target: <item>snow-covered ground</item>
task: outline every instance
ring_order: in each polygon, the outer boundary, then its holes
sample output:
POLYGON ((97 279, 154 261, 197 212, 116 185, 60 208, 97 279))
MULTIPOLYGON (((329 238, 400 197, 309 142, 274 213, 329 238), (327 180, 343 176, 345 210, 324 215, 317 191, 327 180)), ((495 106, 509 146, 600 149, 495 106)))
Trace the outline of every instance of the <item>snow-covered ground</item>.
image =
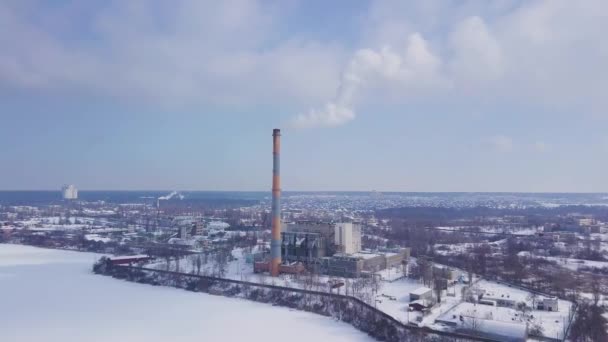
MULTIPOLYGON (((525 330, 526 324, 537 325, 541 327, 544 336, 559 339, 563 337, 563 330, 568 321, 569 303, 564 301, 560 301, 560 312, 552 312, 536 310, 529 312, 525 318, 522 316, 521 312, 513 308, 499 307, 469 303, 465 302, 459 304, 449 311, 438 317, 444 321, 452 321, 458 323, 459 328, 467 328, 468 320, 460 321, 460 316, 469 317, 475 317, 478 321, 478 327, 482 327, 485 332, 510 335, 508 332, 509 328, 514 331, 521 330, 525 330), (520 325, 520 329, 515 328, 520 325)), ((436 323, 433 327, 441 330, 441 323, 436 323)))
MULTIPOLYGON (((400 321, 404 323, 410 323, 439 330, 454 330, 437 320, 444 320, 448 317, 452 317, 468 310, 472 304, 463 302, 462 294, 466 284, 458 283, 450 286, 448 290, 443 292, 441 302, 435 305, 426 313, 408 310, 411 292, 423 286, 420 280, 403 277, 403 270, 390 269, 376 273, 383 279, 378 284, 376 293, 371 286, 359 294, 365 295, 369 293, 370 302, 379 309, 400 321)), ((283 274, 276 278, 271 278, 263 274, 254 274, 251 263, 245 262, 247 253, 242 249, 233 249, 232 256, 236 259, 228 262, 224 277, 262 283, 299 288, 305 288, 306 276, 299 278, 289 275, 283 274)), ((477 305, 483 317, 485 325, 483 330, 489 333, 501 333, 517 326, 519 331, 512 336, 517 336, 525 326, 526 322, 522 321, 521 313, 514 308, 496 307, 477 305)), ((571 303, 559 299, 559 312, 553 312, 534 310, 528 311, 532 316, 525 321, 540 326, 546 336, 554 337, 563 334, 563 327, 567 320, 571 303)), ((517 302, 525 302, 532 307, 530 292, 504 284, 491 281, 477 279, 474 283, 474 287, 485 290, 486 297, 508 298, 517 302)), ((328 280, 333 279, 341 279, 346 285, 341 290, 343 294, 346 288, 351 288, 356 280, 325 276, 318 276, 314 281, 316 286, 311 289, 319 291, 328 291, 328 280)), ((180 264, 180 272, 192 272, 195 266, 192 260, 184 259, 180 264)), ((201 273, 214 274, 213 261, 201 267, 201 273)), ((165 260, 158 260, 152 266, 162 269, 166 268, 165 260)), ((542 300, 543 296, 538 295, 535 300, 542 300)), ((170 269, 174 270, 175 265, 173 261, 170 269)), ((416 259, 411 257, 412 263, 416 259)))
POLYGON ((493 246, 498 246, 502 245, 506 243, 506 239, 502 239, 493 242, 483 241, 485 242, 471 243, 466 243, 444 244, 435 244, 436 253, 443 255, 448 255, 454 253, 460 254, 465 253, 470 250, 480 246, 486 245, 493 246))
POLYGON ((96 254, 43 249, 26 246, 0 244, 0 292, 2 296, 0 311, 0 340, 16 342, 29 341, 115 341, 278 341, 287 339, 291 341, 372 341, 369 337, 346 324, 318 315, 242 300, 189 292, 172 288, 138 284, 95 275, 90 272, 92 264, 100 256, 96 254))
POLYGON ((15 226, 10 228, 26 228, 30 230, 37 231, 69 230, 77 230, 87 228, 100 227, 109 224, 108 220, 104 218, 97 218, 73 216, 74 217, 63 218, 56 216, 51 216, 47 217, 34 217, 24 220, 19 220, 14 222, 15 226))
POLYGON ((383 282, 377 297, 376 307, 390 315, 403 323, 416 322, 416 318, 422 315, 420 312, 411 312, 408 310, 410 301, 409 293, 423 286, 422 282, 408 278, 403 278, 392 282, 383 282), (394 300, 390 298, 391 296, 394 300))
POLYGON ((436 227, 436 229, 451 230, 455 231, 462 230, 471 232, 475 229, 479 229, 479 232, 488 233, 505 233, 523 235, 533 235, 538 233, 538 229, 534 228, 512 226, 496 225, 498 226, 490 225, 483 226, 442 226, 436 227))
MULTIPOLYGON (((541 327, 545 336, 555 338, 562 338, 564 327, 567 323, 571 308, 572 303, 563 300, 559 300, 559 311, 530 310, 526 319, 522 318, 522 313, 514 308, 499 307, 484 305, 474 305, 470 303, 462 303, 440 317, 443 319, 447 319, 454 315, 471 315, 466 313, 472 309, 477 310, 478 318, 488 321, 492 321, 526 325, 526 323, 535 324, 541 327)), ((492 281, 485 280, 481 280, 474 286, 485 291, 484 298, 507 298, 516 302, 525 302, 529 307, 532 306, 532 299, 529 292, 521 289, 492 281)), ((539 295, 536 299, 537 303, 546 297, 539 295)), ((487 330, 491 330, 495 327, 488 323, 487 330)), ((501 325, 496 325, 497 330, 501 325)))

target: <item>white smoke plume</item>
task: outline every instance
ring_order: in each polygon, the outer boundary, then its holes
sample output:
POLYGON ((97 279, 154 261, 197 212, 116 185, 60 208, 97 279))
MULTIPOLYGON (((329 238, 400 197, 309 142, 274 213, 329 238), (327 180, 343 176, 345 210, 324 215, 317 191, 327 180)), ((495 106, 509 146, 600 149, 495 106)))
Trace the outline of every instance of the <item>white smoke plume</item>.
POLYGON ((293 121, 293 125, 298 128, 319 127, 330 127, 344 124, 354 119, 356 115, 354 109, 360 89, 375 82, 390 81, 396 81, 406 86, 422 86, 441 81, 438 72, 442 62, 429 49, 427 43, 418 32, 410 35, 405 51, 401 53, 394 51, 389 47, 385 47, 377 51, 370 49, 362 49, 357 51, 349 63, 342 75, 340 86, 334 99, 321 108, 312 109, 307 113, 300 114, 293 121))
POLYGON ((179 199, 183 199, 183 195, 175 191, 173 191, 168 195, 159 197, 158 200, 168 200, 172 199, 172 198, 177 196, 179 199))

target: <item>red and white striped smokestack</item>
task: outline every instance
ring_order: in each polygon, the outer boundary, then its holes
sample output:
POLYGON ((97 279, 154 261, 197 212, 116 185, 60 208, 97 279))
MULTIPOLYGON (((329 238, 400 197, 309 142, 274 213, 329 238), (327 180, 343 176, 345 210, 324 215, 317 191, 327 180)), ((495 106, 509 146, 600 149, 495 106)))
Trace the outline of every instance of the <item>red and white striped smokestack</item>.
POLYGON ((280 183, 280 129, 273 129, 273 171, 272 194, 272 224, 271 251, 270 272, 272 276, 278 276, 281 262, 281 213, 280 198, 281 194, 280 183))

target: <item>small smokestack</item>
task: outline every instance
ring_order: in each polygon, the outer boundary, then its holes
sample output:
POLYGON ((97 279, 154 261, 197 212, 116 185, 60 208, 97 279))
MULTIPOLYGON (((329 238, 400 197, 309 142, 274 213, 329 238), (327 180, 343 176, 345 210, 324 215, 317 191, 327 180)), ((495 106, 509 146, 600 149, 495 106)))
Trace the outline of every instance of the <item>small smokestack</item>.
POLYGON ((270 272, 272 276, 279 276, 279 269, 281 262, 281 215, 280 198, 281 194, 280 183, 280 129, 273 129, 273 171, 272 194, 272 224, 271 251, 270 272))

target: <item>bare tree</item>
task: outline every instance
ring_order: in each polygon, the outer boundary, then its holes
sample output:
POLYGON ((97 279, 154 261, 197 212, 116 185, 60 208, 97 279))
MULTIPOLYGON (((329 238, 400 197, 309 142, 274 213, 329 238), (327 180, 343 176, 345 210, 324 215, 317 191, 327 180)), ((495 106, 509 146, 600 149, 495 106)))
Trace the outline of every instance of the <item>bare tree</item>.
POLYGON ((577 342, 598 341, 608 341, 608 334, 606 330, 607 322, 606 318, 603 316, 604 312, 603 308, 587 302, 582 302, 578 308, 575 320, 572 324, 569 337, 571 341, 577 342))
POLYGON ((424 286, 428 284, 429 288, 433 277, 433 271, 432 262, 427 258, 422 257, 417 259, 417 265, 419 269, 420 275, 422 278, 424 286))
POLYGON ((464 324, 466 328, 475 334, 481 330, 482 324, 482 320, 478 317, 476 312, 474 312, 470 315, 464 317, 464 324))
POLYGON ((592 293, 594 306, 598 306, 598 304, 601 298, 601 288, 600 279, 599 275, 594 274, 592 278, 591 285, 591 291, 592 293))
POLYGON ((169 271, 170 271, 170 264, 171 258, 170 254, 166 254, 164 255, 166 266, 166 270, 169 271))
POLYGON ((218 277, 222 277, 226 274, 228 262, 228 256, 229 252, 225 249, 219 249, 215 254, 215 262, 214 267, 216 271, 216 276, 218 277))
POLYGON ((537 308, 536 303, 538 299, 538 294, 534 292, 532 292, 527 296, 527 300, 530 300, 532 303, 532 308, 535 309, 537 308))
POLYGON ((436 278, 434 281, 434 290, 436 297, 437 303, 441 303, 442 292, 444 288, 444 284, 446 283, 446 280, 441 278, 436 278))
POLYGON ((544 336, 544 330, 543 326, 542 326, 537 323, 534 323, 529 326, 529 335, 534 336, 540 337, 544 336))
POLYGON ((200 272, 202 264, 202 258, 200 254, 197 254, 196 261, 195 259, 196 270, 196 274, 199 275, 200 275, 200 272))
POLYGON ((468 285, 471 286, 473 281, 473 267, 472 263, 473 263, 471 258, 468 258, 467 268, 468 278, 468 285))
POLYGON ((191 266, 192 266, 191 269, 190 273, 195 273, 196 261, 196 256, 190 256, 191 266))
POLYGON ((528 311, 529 313, 529 308, 526 304, 525 302, 521 302, 517 303, 517 310, 520 311, 522 319, 525 319, 527 316, 528 311))

